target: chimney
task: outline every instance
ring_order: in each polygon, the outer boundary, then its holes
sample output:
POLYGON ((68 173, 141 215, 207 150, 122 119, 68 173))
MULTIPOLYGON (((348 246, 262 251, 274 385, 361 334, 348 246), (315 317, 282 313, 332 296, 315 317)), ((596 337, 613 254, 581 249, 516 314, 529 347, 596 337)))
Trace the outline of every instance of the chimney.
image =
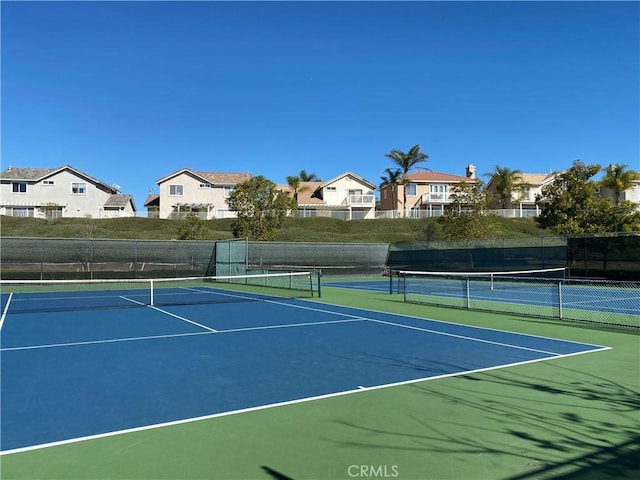
POLYGON ((469 164, 466 168, 466 177, 469 178, 475 179, 476 177, 476 169, 475 165, 471 164, 469 164))

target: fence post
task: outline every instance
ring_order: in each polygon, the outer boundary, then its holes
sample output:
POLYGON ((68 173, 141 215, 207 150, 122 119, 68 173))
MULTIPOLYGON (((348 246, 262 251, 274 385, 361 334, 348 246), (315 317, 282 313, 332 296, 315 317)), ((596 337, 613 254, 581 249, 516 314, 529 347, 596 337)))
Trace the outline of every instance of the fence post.
POLYGON ((559 314, 559 319, 562 320, 563 318, 563 312, 562 293, 562 281, 558 281, 558 294, 559 314))

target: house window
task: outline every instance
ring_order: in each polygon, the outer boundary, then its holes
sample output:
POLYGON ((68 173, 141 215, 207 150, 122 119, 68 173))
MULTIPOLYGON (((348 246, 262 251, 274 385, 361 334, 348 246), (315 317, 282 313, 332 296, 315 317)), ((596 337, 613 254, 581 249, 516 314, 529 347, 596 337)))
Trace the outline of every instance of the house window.
POLYGON ((211 184, 209 183, 201 183, 199 186, 199 188, 209 189, 212 188, 211 184))
POLYGON ((324 188, 326 188, 326 191, 336 191, 336 187, 334 186, 329 186, 324 188))
POLYGON ((434 185, 430 185, 430 196, 431 200, 445 200, 448 190, 448 185, 436 184, 434 185))
POLYGON ((51 180, 43 180, 42 183, 42 185, 49 186, 51 186, 55 185, 55 181, 51 180))
POLYGON ((72 183, 72 194, 82 195, 86 194, 86 183, 72 183))
POLYGON ((26 182, 15 182, 13 183, 12 184, 12 192, 15 193, 27 193, 27 186, 26 182))
POLYGON ((361 195, 363 194, 363 190, 361 189, 349 189, 348 191, 348 195, 351 196, 357 195, 361 195))
POLYGON ((417 192, 417 184, 413 183, 409 183, 405 185, 405 189, 406 195, 411 196, 416 196, 417 192))
POLYGON ((12 216, 15 217, 34 217, 34 208, 28 207, 13 207, 12 210, 12 216))
POLYGON ((177 184, 172 184, 174 185, 169 185, 169 195, 172 196, 183 196, 183 185, 177 184))
POLYGON ((223 189, 224 198, 228 198, 233 190, 234 190, 234 186, 224 186, 223 189))

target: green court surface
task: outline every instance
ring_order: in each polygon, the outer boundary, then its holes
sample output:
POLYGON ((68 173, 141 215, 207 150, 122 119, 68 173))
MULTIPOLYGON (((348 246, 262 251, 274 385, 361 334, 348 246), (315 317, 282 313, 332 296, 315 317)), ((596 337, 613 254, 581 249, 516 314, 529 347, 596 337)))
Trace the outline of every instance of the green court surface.
POLYGON ((339 479, 366 478, 431 479, 611 479, 640 478, 640 337, 636 329, 617 329, 505 315, 453 310, 403 303, 400 296, 381 292, 354 291, 327 287, 322 290, 322 302, 601 345, 612 349, 483 372, 437 379, 263 409, 1 456, 0 479, 339 479))

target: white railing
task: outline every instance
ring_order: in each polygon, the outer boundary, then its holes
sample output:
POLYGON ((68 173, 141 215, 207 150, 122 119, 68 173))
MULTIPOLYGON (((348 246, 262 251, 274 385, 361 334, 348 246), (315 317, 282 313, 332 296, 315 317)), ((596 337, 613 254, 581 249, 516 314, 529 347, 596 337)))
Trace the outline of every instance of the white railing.
POLYGON ((421 198, 421 203, 425 204, 432 203, 451 203, 450 194, 447 192, 430 192, 422 195, 421 198))
POLYGON ((341 203, 344 205, 348 205, 354 207, 372 207, 375 205, 376 199, 374 195, 350 195, 341 203))
MULTIPOLYGON (((414 209, 405 211, 397 210, 375 211, 375 219, 396 218, 434 218, 443 216, 444 212, 441 210, 418 210, 414 209)), ((539 212, 531 209, 498 209, 496 210, 487 210, 486 213, 488 213, 507 218, 533 218, 537 216, 539 212)))
MULTIPOLYGON (((349 210, 315 209, 300 209, 296 211, 288 213, 290 217, 301 218, 318 217, 333 218, 347 220, 370 218, 380 219, 403 218, 421 219, 424 218, 435 218, 440 217, 444 214, 442 210, 419 210, 415 209, 406 211, 396 210, 375 211, 375 215, 370 215, 370 211, 364 210, 352 210, 350 215, 349 210)), ((533 218, 539 213, 532 209, 499 209, 497 210, 488 210, 487 212, 501 217, 510 218, 533 218)), ((218 211, 211 219, 236 218, 235 212, 231 211, 218 211)), ((138 211, 135 216, 145 218, 160 218, 158 212, 152 211, 138 211)), ((185 218, 187 213, 182 212, 172 214, 171 219, 181 220, 185 218)), ((202 211, 198 216, 203 219, 206 219, 206 214, 202 211)))

